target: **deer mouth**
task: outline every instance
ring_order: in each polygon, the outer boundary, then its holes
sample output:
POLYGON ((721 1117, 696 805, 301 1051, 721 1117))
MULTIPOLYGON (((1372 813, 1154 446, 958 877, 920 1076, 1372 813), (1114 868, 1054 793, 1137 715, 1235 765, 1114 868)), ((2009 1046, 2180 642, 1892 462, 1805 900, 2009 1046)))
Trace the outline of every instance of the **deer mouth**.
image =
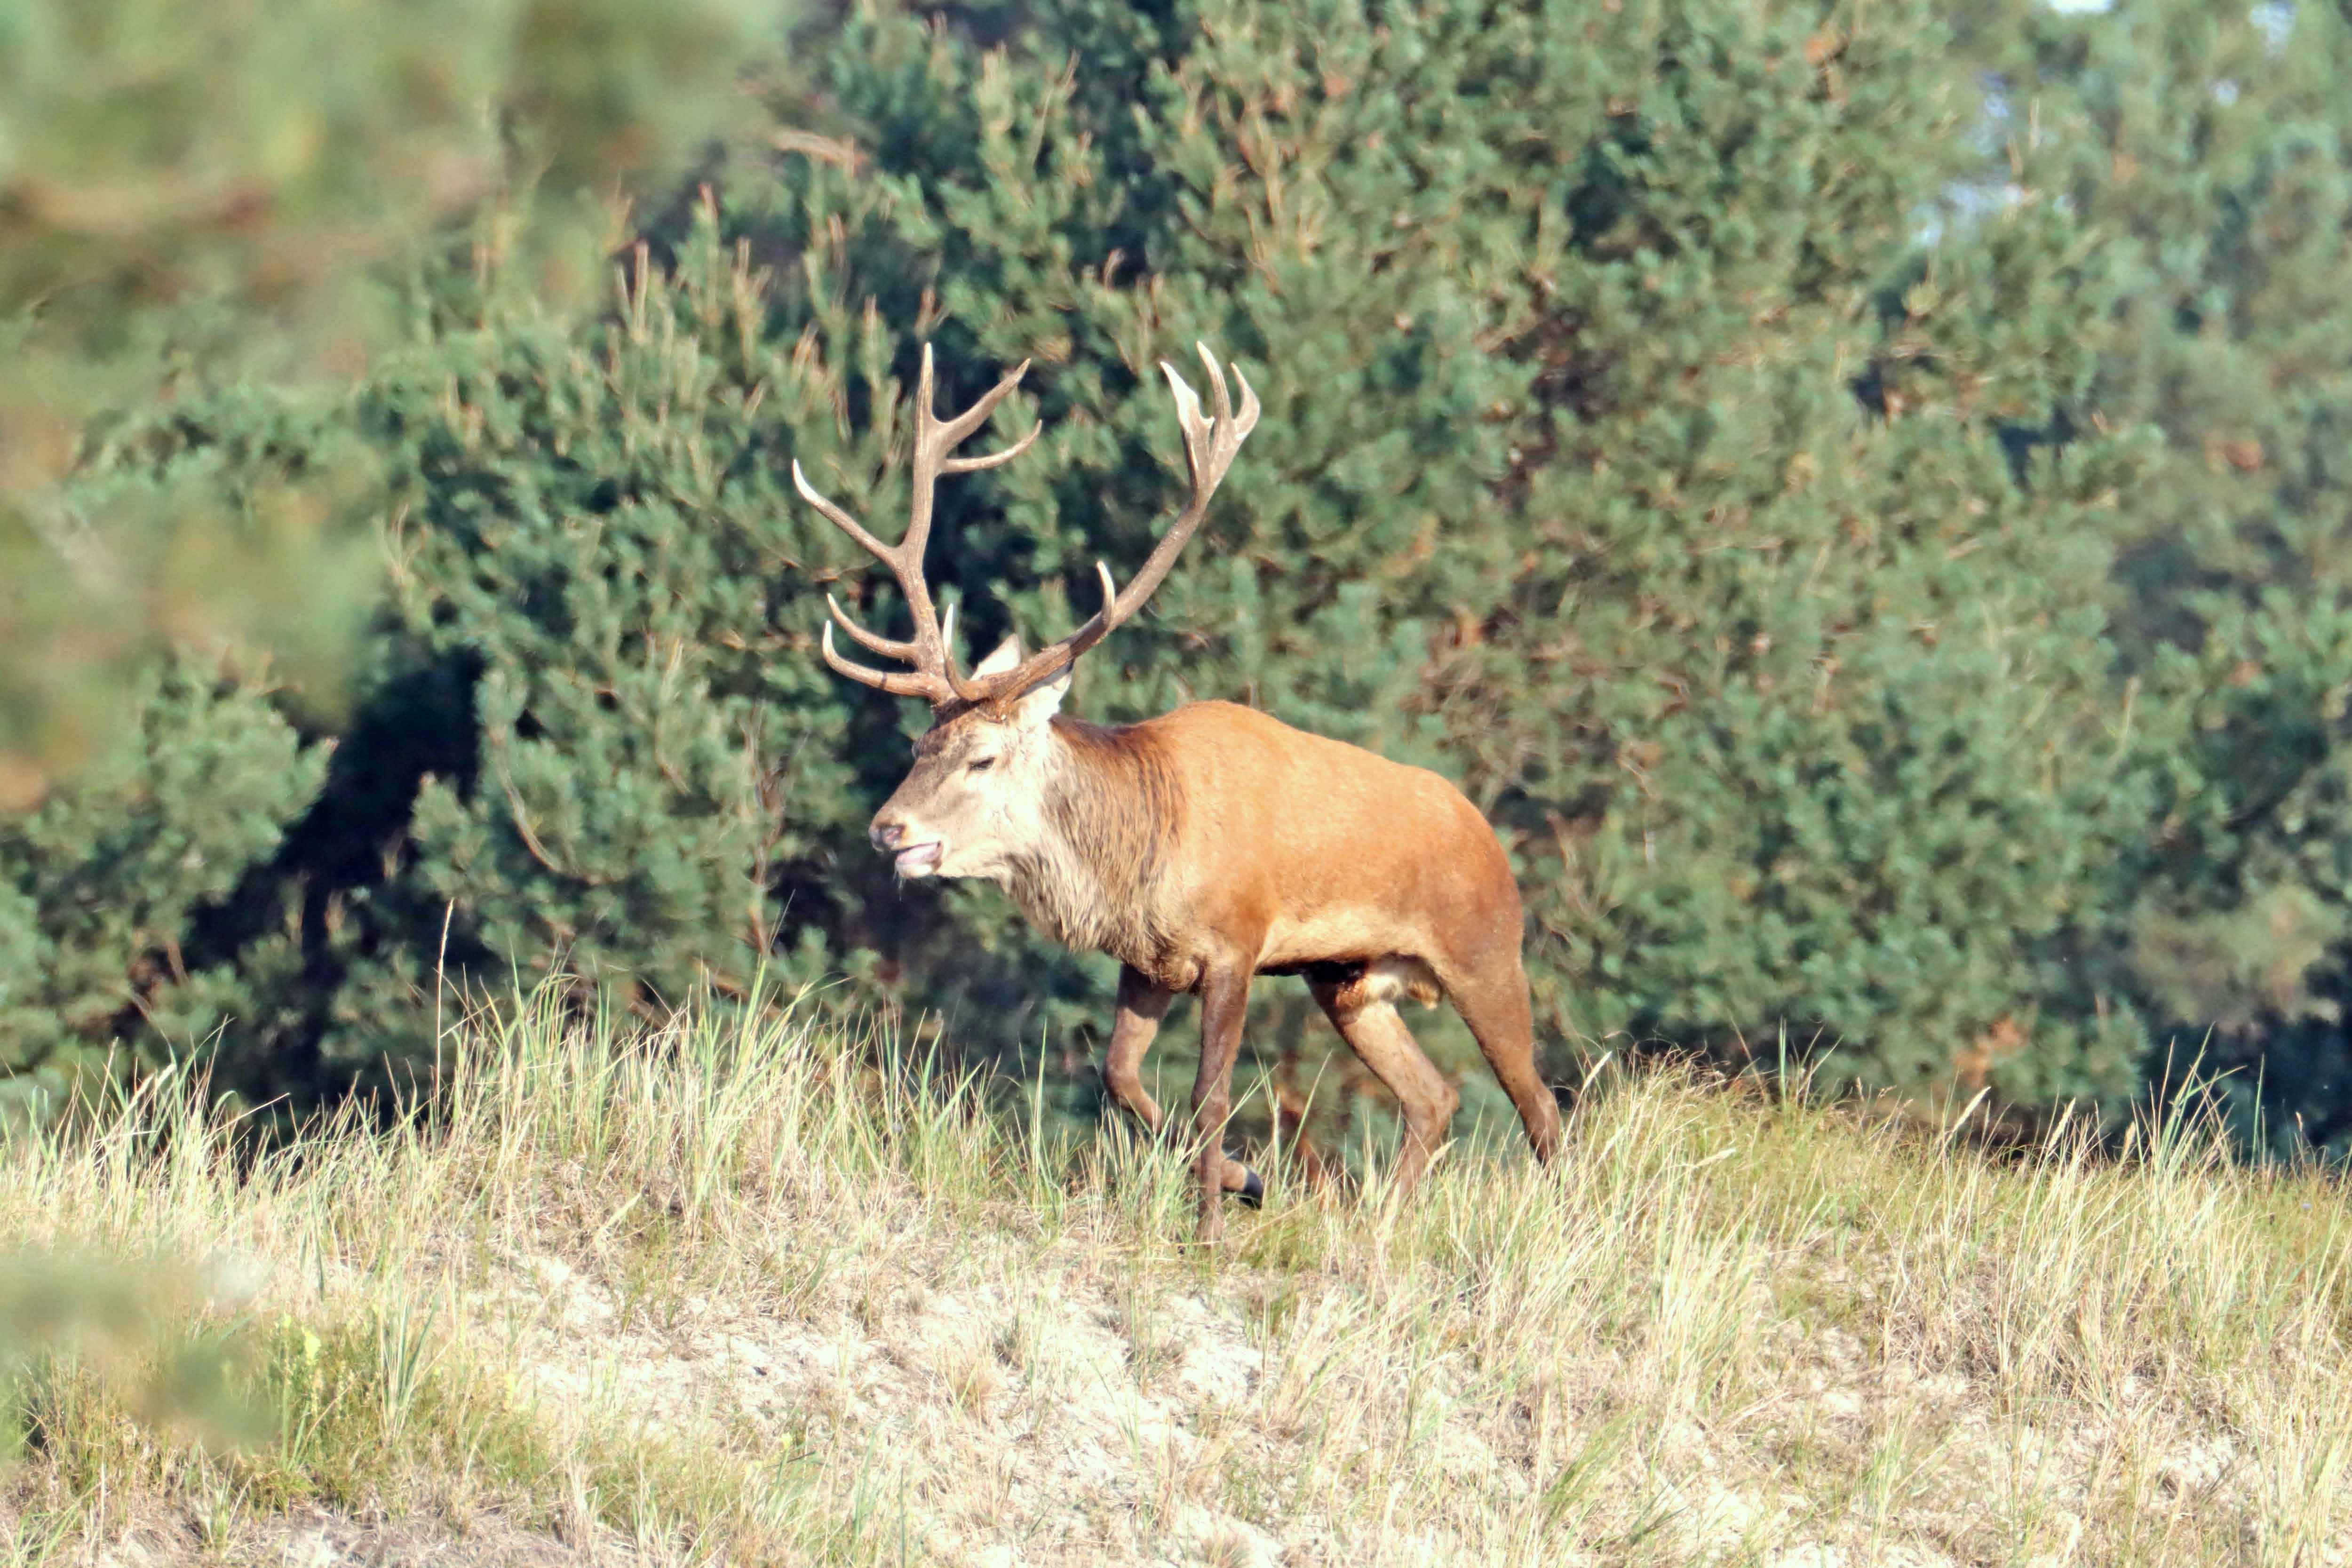
POLYGON ((944 855, 944 842, 931 841, 902 848, 895 858, 896 874, 901 878, 914 878, 929 876, 937 872, 944 855))

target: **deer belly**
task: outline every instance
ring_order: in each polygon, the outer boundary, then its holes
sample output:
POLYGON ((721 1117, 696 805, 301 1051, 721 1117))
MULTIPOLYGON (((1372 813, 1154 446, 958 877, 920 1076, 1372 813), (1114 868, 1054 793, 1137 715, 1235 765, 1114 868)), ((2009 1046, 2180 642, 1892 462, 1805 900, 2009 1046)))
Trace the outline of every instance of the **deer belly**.
POLYGON ((1266 966, 1261 973, 1301 975, 1315 986, 1335 988, 1339 1003, 1349 1008, 1409 999, 1426 1005, 1438 1002, 1443 993, 1434 973, 1421 959, 1394 953, 1375 960, 1321 960, 1266 966))

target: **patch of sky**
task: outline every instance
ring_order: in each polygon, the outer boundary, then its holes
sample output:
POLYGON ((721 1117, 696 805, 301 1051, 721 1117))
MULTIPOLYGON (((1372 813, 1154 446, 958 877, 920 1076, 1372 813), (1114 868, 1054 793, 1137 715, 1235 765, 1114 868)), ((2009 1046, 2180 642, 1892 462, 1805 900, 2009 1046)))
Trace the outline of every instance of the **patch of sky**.
MULTIPOLYGON (((1912 228, 1916 243, 1933 247, 1951 229, 1969 227, 2019 204, 2024 194, 2013 181, 1990 177, 1956 183, 1947 187, 1937 201, 1922 205, 1913 215, 1912 228)), ((2002 153, 2017 117, 2008 79, 1998 72, 1980 73, 1981 112, 1972 131, 1978 146, 1990 157, 2002 153)), ((2273 55, 2287 46, 2295 20, 2295 0, 2263 0, 2246 13, 2273 55)), ((2117 0, 2043 0, 2053 11, 2065 15, 2102 15, 2113 11, 2117 0)), ((2236 104, 2242 89, 2235 79, 2223 79, 2212 83, 2211 97, 2224 108, 2236 104)))
POLYGON ((2003 149, 2015 116, 2007 79, 1999 72, 1987 71, 1979 73, 1978 80, 1980 93, 1980 112, 1975 130, 1978 144, 1987 153, 1997 153, 2003 149))

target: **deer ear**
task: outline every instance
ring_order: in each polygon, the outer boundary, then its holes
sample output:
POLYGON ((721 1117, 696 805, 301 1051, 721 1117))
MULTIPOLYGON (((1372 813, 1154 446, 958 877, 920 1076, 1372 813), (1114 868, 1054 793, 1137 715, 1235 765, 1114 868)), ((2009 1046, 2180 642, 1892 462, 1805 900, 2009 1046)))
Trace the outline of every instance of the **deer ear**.
POLYGON ((1069 689, 1075 671, 1075 663, 1067 665, 1055 676, 1025 692, 1018 700, 1019 721, 1025 726, 1044 725, 1057 712, 1069 689))
POLYGON ((976 667, 973 672, 974 677, 984 677, 999 674, 1015 668, 1025 655, 1016 633, 1008 637, 976 667))

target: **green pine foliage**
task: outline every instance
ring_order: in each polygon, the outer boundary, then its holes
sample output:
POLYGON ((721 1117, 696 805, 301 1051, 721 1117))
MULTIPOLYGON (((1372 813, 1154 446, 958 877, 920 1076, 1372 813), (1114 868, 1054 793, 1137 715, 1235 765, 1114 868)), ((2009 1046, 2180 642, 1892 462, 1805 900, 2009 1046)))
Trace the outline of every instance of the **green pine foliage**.
POLYGON ((165 1048, 197 1045, 247 990, 231 976, 190 971, 183 945, 202 910, 230 895, 248 871, 276 852, 287 827, 312 804, 325 763, 321 748, 305 747, 260 691, 183 663, 152 674, 134 697, 139 720, 77 784, 28 814, 0 821, 0 1109, 42 1113, 55 1110, 76 1071, 101 1058, 119 1037, 142 1037, 165 1048))
POLYGON ((804 657, 805 631, 774 612, 787 562, 813 560, 816 530, 782 501, 774 433, 824 417, 825 378, 761 332, 763 294, 710 235, 706 212, 692 258, 676 279, 656 279, 640 249, 610 320, 582 334, 530 315, 528 301, 484 300, 479 316, 442 331, 430 352, 402 359, 372 392, 368 417, 401 433, 394 602, 403 639, 430 659, 472 670, 467 775, 425 778, 415 804, 409 876, 463 913, 455 929, 467 948, 530 970, 559 963, 640 996, 678 998, 698 984, 742 992, 780 922, 768 900, 777 867, 818 857, 852 813, 842 740, 804 657))
POLYGON ((2352 1059, 2341 1007, 2352 987, 2352 826, 2344 797, 2352 759, 2352 26, 2339 6, 2278 4, 2231 9, 2177 3, 2118 7, 2111 16, 2067 18, 2025 8, 1978 39, 2015 118, 2027 114, 2074 213, 2098 234, 2119 288, 2082 407, 2152 434, 2143 481, 2131 489, 2120 574, 2119 651, 2138 673, 2157 801, 2131 921, 2131 973, 2182 1069, 2222 1071, 2246 1131, 2281 1152, 2352 1150, 2352 1059))

